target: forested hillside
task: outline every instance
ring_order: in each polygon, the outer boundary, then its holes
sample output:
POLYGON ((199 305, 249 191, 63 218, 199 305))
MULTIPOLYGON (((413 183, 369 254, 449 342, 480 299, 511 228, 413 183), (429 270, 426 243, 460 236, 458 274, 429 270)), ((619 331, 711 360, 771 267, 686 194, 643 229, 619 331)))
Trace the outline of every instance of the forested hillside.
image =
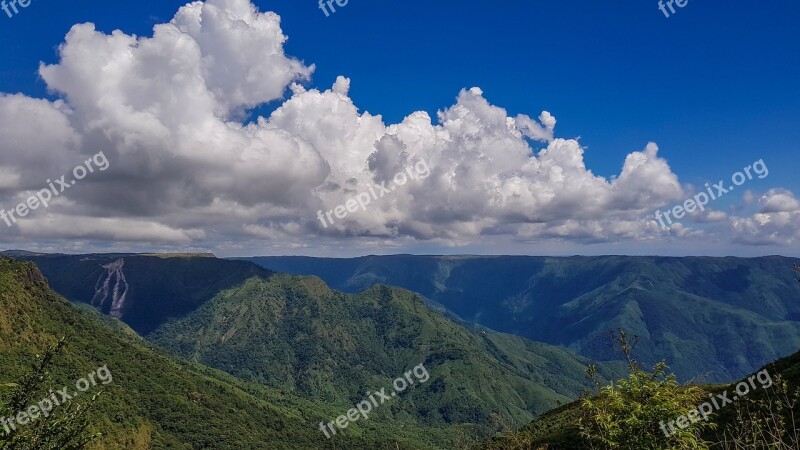
POLYGON ((398 286, 414 291, 442 305, 465 320, 481 324, 497 331, 520 335, 536 341, 567 347, 592 360, 601 361, 619 358, 610 345, 609 332, 621 327, 640 337, 637 351, 643 363, 651 364, 666 358, 681 380, 699 379, 709 382, 724 382, 744 376, 769 362, 792 353, 800 347, 800 288, 792 269, 793 259, 781 257, 746 258, 601 256, 595 257, 463 256, 428 256, 394 255, 346 259, 291 257, 248 258, 275 271, 319 276, 334 288, 356 293, 377 283, 398 286))

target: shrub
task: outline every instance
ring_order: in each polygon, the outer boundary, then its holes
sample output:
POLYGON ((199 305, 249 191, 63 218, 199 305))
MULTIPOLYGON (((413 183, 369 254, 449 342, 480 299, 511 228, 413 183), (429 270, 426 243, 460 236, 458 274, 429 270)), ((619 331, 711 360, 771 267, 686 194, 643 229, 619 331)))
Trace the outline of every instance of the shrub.
POLYGON ((631 353, 636 342, 636 336, 631 343, 625 332, 621 329, 615 343, 619 344, 628 362, 630 372, 627 378, 601 388, 595 379, 596 371, 593 365, 589 366, 587 374, 596 386, 597 393, 586 392, 580 399, 581 408, 580 423, 581 436, 585 439, 588 447, 594 449, 707 449, 709 444, 700 437, 704 429, 714 426, 702 421, 690 424, 686 429, 675 428, 675 432, 668 436, 661 428, 661 422, 675 419, 698 405, 705 394, 699 387, 678 385, 674 374, 668 374, 666 365, 663 361, 656 364, 650 372, 641 369, 631 353))

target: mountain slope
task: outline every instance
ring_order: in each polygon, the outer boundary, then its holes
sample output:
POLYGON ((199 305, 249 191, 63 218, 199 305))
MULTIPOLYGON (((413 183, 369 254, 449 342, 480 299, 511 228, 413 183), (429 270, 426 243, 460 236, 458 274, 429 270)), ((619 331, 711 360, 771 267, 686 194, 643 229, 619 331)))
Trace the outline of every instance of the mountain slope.
POLYGON ((536 341, 565 346, 593 360, 609 360, 617 357, 610 345, 609 331, 620 327, 640 337, 637 351, 648 366, 665 357, 682 380, 699 377, 712 382, 729 381, 751 372, 766 363, 786 355, 800 347, 800 287, 793 277, 792 259, 780 257, 744 258, 688 257, 684 258, 611 256, 599 257, 456 256, 452 257, 397 255, 341 259, 290 257, 245 258, 276 271, 319 276, 336 289, 354 293, 377 283, 398 286, 417 292, 442 305, 462 318, 502 332, 516 334, 536 341))
MULTIPOLYGON (((399 289, 376 287, 354 296, 335 292, 317 278, 278 275, 249 262, 190 257, 160 258, 142 255, 22 255, 40 265, 44 273, 55 278, 54 288, 74 301, 92 303, 89 294, 99 292, 117 300, 124 297, 123 308, 105 308, 101 302, 92 302, 102 311, 120 318, 154 343, 177 354, 249 381, 348 408, 363 398, 365 390, 383 386, 410 368, 424 362, 433 380, 404 394, 391 409, 378 412, 383 418, 433 426, 472 422, 488 428, 496 412, 516 424, 527 423, 533 416, 577 397, 587 383, 583 374, 587 361, 563 349, 481 329, 470 329, 430 309, 417 295, 399 289), (177 314, 173 302, 183 308, 177 314)), ((601 375, 610 376, 616 373, 603 365, 601 375)))
POLYGON ((245 379, 289 390, 305 397, 351 405, 364 397, 364 389, 374 386, 384 386, 407 368, 423 363, 431 376, 430 381, 407 392, 396 404, 400 417, 409 414, 427 425, 463 423, 489 423, 494 411, 517 423, 577 396, 585 385, 583 372, 587 362, 561 349, 489 331, 472 330, 451 321, 427 307, 419 296, 401 289, 376 286, 354 296, 332 291, 319 278, 275 275, 268 278, 254 277, 237 287, 225 291, 187 317, 166 324, 148 337, 153 343, 205 364, 221 369, 245 379))
POLYGON ((53 377, 58 386, 68 386, 98 367, 106 364, 114 379, 93 407, 92 428, 104 435, 93 447, 99 449, 163 449, 228 449, 387 448, 431 448, 446 446, 452 433, 432 428, 398 427, 391 423, 369 422, 337 437, 336 441, 328 441, 318 430, 318 422, 342 413, 340 407, 305 400, 282 392, 244 383, 224 373, 169 357, 150 346, 117 322, 113 327, 94 311, 77 309, 50 291, 45 280, 34 265, 0 258, 0 384, 14 381, 28 371, 35 355, 62 336, 67 336, 68 342, 64 352, 57 357, 53 377))

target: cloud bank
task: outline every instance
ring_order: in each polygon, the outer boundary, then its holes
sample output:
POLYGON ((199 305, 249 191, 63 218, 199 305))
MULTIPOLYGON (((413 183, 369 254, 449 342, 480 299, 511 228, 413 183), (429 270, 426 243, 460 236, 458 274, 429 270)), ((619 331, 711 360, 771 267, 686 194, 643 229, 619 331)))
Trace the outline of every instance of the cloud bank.
POLYGON ((32 242, 105 248, 121 245, 152 245, 203 248, 251 248, 256 242, 287 249, 334 242, 365 247, 427 243, 439 246, 466 246, 487 238, 516 242, 629 243, 712 238, 744 245, 792 245, 800 239, 800 205, 790 190, 772 189, 759 199, 760 210, 746 218, 710 210, 663 231, 649 215, 656 209, 686 198, 690 193, 652 142, 620 161, 620 174, 610 179, 595 175, 584 163, 584 148, 578 140, 555 137, 556 118, 545 110, 533 118, 524 114, 513 116, 489 101, 479 87, 465 89, 433 118, 426 112, 415 112, 396 124, 385 124, 381 116, 360 111, 349 96, 350 80, 342 76, 328 90, 309 87, 314 66, 285 54, 279 15, 260 11, 247 0, 211 0, 183 5, 169 23, 155 25, 152 37, 97 32, 92 24, 74 25, 59 48, 59 62, 40 66, 39 73, 58 101, 0 94, 0 207, 10 207, 101 149, 112 163, 109 170, 81 182, 51 205, 0 231, 0 243, 23 246, 32 242), (422 159, 432 168, 430 177, 399 187, 394 194, 324 229, 316 213, 328 210, 422 159), (274 100, 282 103, 270 116, 245 121, 248 110, 274 100))

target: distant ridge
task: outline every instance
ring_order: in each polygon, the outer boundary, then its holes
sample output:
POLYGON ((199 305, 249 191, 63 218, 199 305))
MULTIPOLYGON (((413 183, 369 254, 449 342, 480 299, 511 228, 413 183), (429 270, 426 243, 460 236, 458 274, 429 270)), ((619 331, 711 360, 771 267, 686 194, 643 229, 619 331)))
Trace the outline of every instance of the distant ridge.
POLYGON ((234 286, 255 275, 269 277, 274 273, 250 262, 219 259, 210 254, 186 254, 98 254, 76 255, 50 254, 24 254, 13 257, 17 259, 34 262, 48 279, 53 289, 70 301, 90 304, 103 313, 121 319, 137 332, 146 335, 167 321, 185 316, 223 290, 234 286))
POLYGON ((716 257, 604 256, 551 257, 529 256, 435 256, 391 255, 351 258, 273 257, 242 258, 279 272, 319 276, 332 287, 347 292, 358 292, 377 284, 397 286, 420 293, 468 322, 476 323, 498 331, 523 336, 536 341, 567 347, 595 361, 618 359, 610 344, 610 330, 623 328, 640 337, 637 350, 644 364, 652 364, 665 358, 683 381, 698 377, 707 382, 727 382, 750 373, 766 363, 788 355, 800 347, 800 287, 793 266, 798 259, 778 256, 752 258, 716 257))
POLYGON ((38 256, 45 255, 45 253, 40 253, 32 252, 24 250, 13 249, 11 250, 0 251, 0 255, 11 257, 28 256, 38 256))
POLYGON ((217 258, 215 254, 211 253, 144 253, 140 256, 150 256, 162 258, 217 258))
MULTIPOLYGON (((147 256, 165 258, 198 258, 202 257, 211 258, 217 258, 215 254, 210 252, 188 252, 184 253, 102 253, 88 254, 86 255, 101 256, 112 256, 116 257, 121 256, 147 256)), ((67 254, 59 253, 53 253, 33 252, 25 250, 11 249, 10 250, 0 251, 0 255, 10 257, 43 256, 68 256, 67 254)))
MULTIPOLYGON (((431 383, 407 393, 396 405, 426 426, 440 427, 460 423, 474 423, 488 428, 496 411, 515 424, 527 423, 536 415, 577 397, 588 384, 583 371, 590 362, 565 349, 456 322, 432 308, 418 295, 402 289, 378 285, 357 295, 334 292, 320 278, 278 274, 248 261, 208 258, 166 258, 143 255, 45 255, 22 258, 38 264, 54 289, 74 302, 87 303, 104 314, 120 319, 153 344, 194 361, 228 372, 239 378, 320 401, 351 405, 363 396, 365 386, 384 386, 389 378, 423 362, 431 373, 431 383)), ((601 364, 601 376, 610 379, 617 369, 601 364)))

